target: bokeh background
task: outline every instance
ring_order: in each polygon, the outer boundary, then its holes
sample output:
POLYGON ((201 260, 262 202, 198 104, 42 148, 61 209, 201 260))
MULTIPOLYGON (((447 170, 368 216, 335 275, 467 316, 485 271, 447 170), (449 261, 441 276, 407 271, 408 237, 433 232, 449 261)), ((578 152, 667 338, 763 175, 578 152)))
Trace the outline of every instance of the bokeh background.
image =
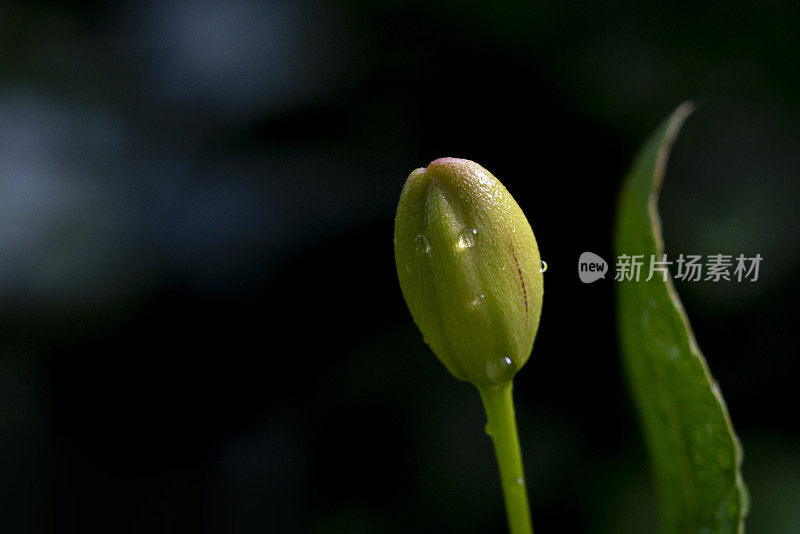
POLYGON ((655 532, 656 506, 644 450, 615 349, 613 280, 580 284, 575 266, 581 251, 594 251, 610 261, 615 195, 636 148, 661 119, 688 97, 699 103, 675 147, 661 201, 667 253, 760 253, 764 259, 757 283, 677 284, 699 340, 727 401, 746 454, 743 474, 753 496, 749 532, 800 533, 800 437, 797 415, 800 186, 800 5, 792 2, 430 2, 194 0, 107 2, 0 2, 0 532, 322 532, 327 533, 506 532, 501 492, 479 398, 471 386, 452 379, 424 344, 403 302, 394 270, 392 239, 395 206, 407 173, 441 155, 474 159, 501 178, 528 215, 547 263, 543 317, 533 356, 516 380, 517 410, 535 524, 539 532, 655 532))

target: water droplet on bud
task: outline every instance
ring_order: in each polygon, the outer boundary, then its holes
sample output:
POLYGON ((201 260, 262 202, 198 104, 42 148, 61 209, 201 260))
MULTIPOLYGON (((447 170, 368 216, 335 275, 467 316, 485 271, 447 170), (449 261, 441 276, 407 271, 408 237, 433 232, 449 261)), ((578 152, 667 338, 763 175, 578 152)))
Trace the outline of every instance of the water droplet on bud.
POLYGON ((541 263, 540 272, 543 273, 548 270, 548 264, 543 260, 541 260, 541 263))
POLYGON ((483 302, 485 297, 484 294, 480 294, 480 295, 471 301, 470 306, 472 309, 476 309, 483 302))
POLYGON ((506 356, 498 360, 489 362, 486 367, 487 375, 492 382, 499 383, 506 382, 512 378, 516 369, 514 364, 510 357, 506 356))
POLYGON ((418 253, 425 254, 429 253, 431 247, 429 242, 426 236, 420 234, 415 237, 415 248, 418 253))
POLYGON ((474 246, 476 242, 476 234, 478 233, 477 229, 473 228, 467 228, 460 233, 457 244, 457 248, 462 249, 470 248, 474 246))

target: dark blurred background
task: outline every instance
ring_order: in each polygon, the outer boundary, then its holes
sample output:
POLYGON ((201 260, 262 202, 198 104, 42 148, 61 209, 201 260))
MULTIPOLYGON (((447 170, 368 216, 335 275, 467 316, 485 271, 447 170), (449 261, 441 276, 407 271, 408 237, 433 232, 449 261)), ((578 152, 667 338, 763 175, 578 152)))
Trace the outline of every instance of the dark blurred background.
POLYGON ((407 174, 438 156, 457 156, 479 161, 503 181, 529 216, 548 267, 542 323, 532 358, 515 380, 518 418, 537 532, 654 533, 656 507, 643 446, 616 355, 612 280, 583 285, 576 276, 577 257, 588 249, 612 261, 611 235, 617 189, 637 146, 676 105, 691 97, 700 105, 676 144, 661 202, 667 253, 760 253, 764 259, 757 283, 678 283, 699 341, 727 400, 746 453, 744 476, 753 496, 749 532, 800 533, 800 430, 797 417, 798 336, 796 332, 800 227, 800 6, 791 2, 467 2, 151 1, 131 2, 1 2, 0 15, 0 532, 318 532, 323 533, 506 532, 501 492, 479 397, 472 387, 451 378, 425 345, 405 306, 396 278, 392 245, 394 209, 407 174))

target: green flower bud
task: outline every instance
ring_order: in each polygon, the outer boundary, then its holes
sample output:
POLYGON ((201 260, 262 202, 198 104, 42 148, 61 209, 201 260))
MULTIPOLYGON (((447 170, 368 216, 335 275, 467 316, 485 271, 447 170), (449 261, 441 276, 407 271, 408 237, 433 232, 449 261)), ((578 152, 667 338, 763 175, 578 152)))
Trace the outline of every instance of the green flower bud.
POLYGON ((532 230, 521 209, 507 190, 490 172, 472 161, 453 158, 442 158, 412 172, 403 187, 396 215, 394 241, 396 262, 401 289, 412 315, 426 342, 450 372, 458 378, 480 386, 509 382, 529 357, 540 320, 543 291, 543 278, 538 247, 532 230))

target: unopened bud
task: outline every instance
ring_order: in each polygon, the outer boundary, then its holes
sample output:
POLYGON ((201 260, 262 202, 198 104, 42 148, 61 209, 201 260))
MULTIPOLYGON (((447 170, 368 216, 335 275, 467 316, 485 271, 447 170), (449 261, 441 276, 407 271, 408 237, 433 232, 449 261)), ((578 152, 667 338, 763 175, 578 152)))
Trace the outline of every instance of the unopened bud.
POLYGON ((542 264, 534 234, 521 209, 503 185, 488 171, 472 161, 453 158, 442 158, 412 172, 403 188, 396 216, 394 241, 396 262, 401 289, 413 317, 429 346, 450 372, 458 378, 480 385, 500 384, 510 380, 528 359, 538 327, 541 313, 543 289, 542 264))

